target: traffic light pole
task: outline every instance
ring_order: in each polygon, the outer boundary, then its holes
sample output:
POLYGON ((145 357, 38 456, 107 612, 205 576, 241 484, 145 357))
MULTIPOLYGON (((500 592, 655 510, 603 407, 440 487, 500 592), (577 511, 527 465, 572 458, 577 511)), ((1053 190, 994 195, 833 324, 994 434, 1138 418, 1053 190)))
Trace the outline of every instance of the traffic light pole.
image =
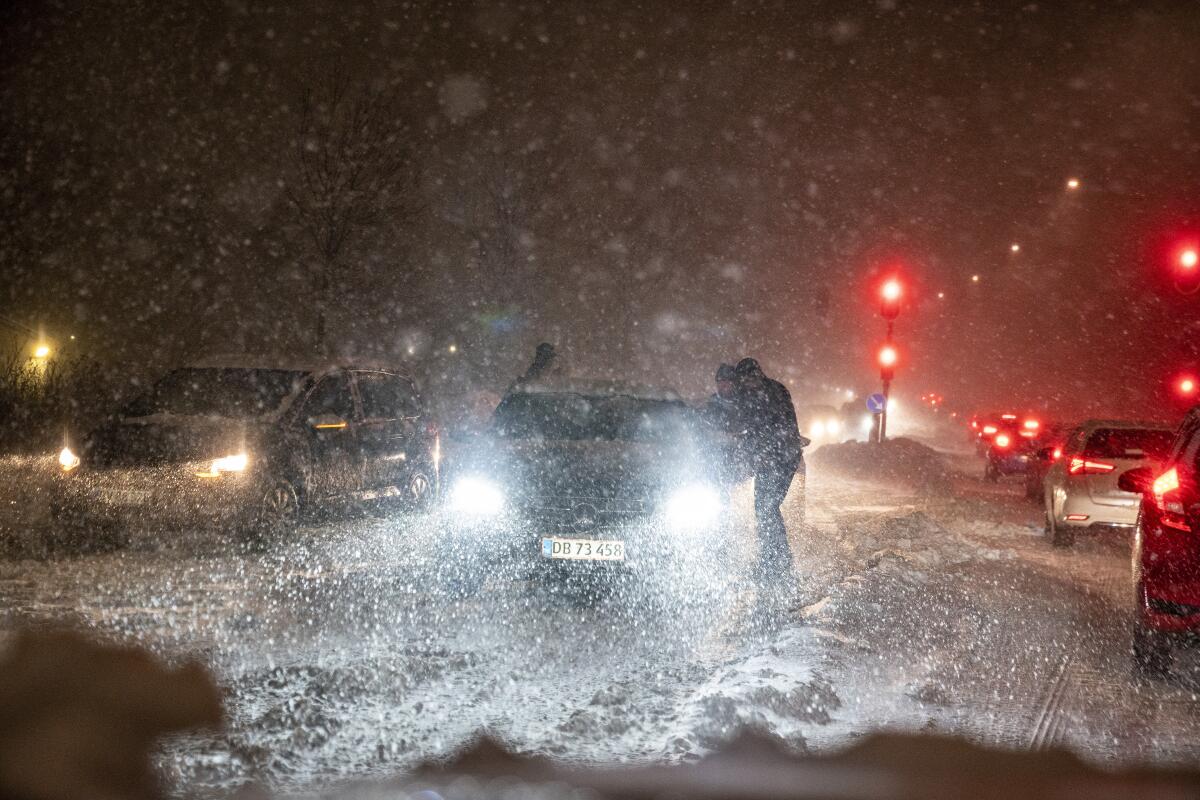
POLYGON ((877 440, 881 443, 886 440, 886 433, 891 383, 894 377, 894 369, 898 359, 893 343, 893 326, 900 309, 899 304, 903 293, 903 286, 898 278, 894 277, 885 282, 881 288, 881 298, 880 313, 887 323, 887 328, 884 346, 879 352, 880 375, 883 387, 883 406, 879 414, 879 423, 877 440))
MULTIPOLYGON (((890 402, 890 389, 893 373, 892 367, 881 367, 882 391, 884 399, 883 408, 880 415, 879 432, 879 443, 886 441, 887 421, 890 402)), ((885 340, 885 348, 893 345, 893 320, 889 319, 887 323, 887 330, 885 340)))

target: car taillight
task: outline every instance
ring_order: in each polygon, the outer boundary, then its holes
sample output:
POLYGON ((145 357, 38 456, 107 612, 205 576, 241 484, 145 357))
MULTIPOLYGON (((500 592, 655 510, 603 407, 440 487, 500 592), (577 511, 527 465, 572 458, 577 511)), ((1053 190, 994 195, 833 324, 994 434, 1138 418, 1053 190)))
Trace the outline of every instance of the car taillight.
POLYGON ((1179 530, 1188 530, 1182 499, 1179 492, 1180 484, 1177 468, 1171 468, 1156 479, 1152 485, 1152 493, 1161 512, 1161 520, 1164 526, 1179 530))
POLYGON ((991 435, 996 433, 998 429, 992 425, 985 425, 982 429, 983 435, 991 435))
POLYGON ((1104 474, 1112 472, 1115 468, 1115 465, 1102 462, 1087 460, 1083 458, 1073 457, 1070 461, 1068 468, 1068 473, 1072 475, 1082 475, 1104 474))
POLYGON ((1055 448, 1052 452, 1052 460, 1056 460, 1062 457, 1062 448, 1055 448))
POLYGON ((1011 443, 1010 437, 1006 434, 999 434, 994 437, 994 442, 998 448, 1007 448, 1011 443))

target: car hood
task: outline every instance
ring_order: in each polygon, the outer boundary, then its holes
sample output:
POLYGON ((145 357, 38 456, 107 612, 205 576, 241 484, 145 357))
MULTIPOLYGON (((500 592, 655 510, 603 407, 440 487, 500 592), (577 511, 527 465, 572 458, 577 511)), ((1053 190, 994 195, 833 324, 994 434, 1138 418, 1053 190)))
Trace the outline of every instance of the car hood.
POLYGON ((265 425, 259 422, 211 417, 157 415, 151 417, 115 418, 89 434, 83 445, 81 456, 86 465, 99 468, 114 467, 133 467, 207 460, 252 449, 261 438, 265 425))
POLYGON ((528 498, 547 497, 627 498, 637 499, 658 497, 673 488, 698 481, 711 481, 713 473, 701 449, 691 442, 571 441, 507 440, 485 437, 469 449, 459 461, 458 473, 485 476, 500 483, 515 496, 528 498))

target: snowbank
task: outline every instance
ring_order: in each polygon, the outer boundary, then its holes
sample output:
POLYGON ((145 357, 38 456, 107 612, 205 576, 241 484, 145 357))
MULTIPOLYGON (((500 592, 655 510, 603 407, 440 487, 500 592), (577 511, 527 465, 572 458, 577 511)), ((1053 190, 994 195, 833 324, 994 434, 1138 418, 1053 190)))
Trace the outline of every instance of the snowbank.
POLYGON ((826 445, 820 448, 807 458, 808 465, 818 472, 830 472, 853 478, 905 486, 922 493, 940 493, 950 490, 950 470, 944 458, 936 450, 906 438, 895 438, 880 444, 854 442, 826 445))

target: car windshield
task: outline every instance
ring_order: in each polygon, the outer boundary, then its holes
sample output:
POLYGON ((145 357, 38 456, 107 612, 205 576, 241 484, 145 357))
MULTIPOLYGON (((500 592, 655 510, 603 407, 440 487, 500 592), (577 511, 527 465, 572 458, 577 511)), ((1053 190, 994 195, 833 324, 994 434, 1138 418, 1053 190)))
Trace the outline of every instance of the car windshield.
POLYGON ((129 417, 141 417, 161 414, 187 416, 210 416, 236 419, 257 417, 277 410, 285 399, 305 381, 306 373, 292 370, 231 368, 186 368, 172 371, 153 386, 151 391, 137 398, 126 407, 124 414, 129 417))
POLYGON ((1083 453, 1084 457, 1127 459, 1163 459, 1167 454, 1174 438, 1173 431, 1146 429, 1098 429, 1089 436, 1083 453))
POLYGON ((637 441, 663 441, 686 435, 693 420, 692 413, 680 402, 638 398, 621 395, 590 395, 571 393, 514 393, 505 398, 497 408, 493 420, 493 431, 500 437, 514 439, 637 441))

